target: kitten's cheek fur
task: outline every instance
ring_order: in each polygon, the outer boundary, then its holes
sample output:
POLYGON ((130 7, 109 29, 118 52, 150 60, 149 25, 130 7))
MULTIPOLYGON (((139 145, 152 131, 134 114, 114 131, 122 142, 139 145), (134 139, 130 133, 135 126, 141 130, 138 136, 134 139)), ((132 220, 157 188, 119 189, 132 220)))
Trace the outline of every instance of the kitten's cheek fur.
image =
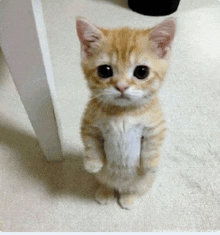
POLYGON ((84 159, 84 168, 90 173, 95 173, 99 172, 102 168, 103 166, 103 162, 100 160, 92 160, 84 159))

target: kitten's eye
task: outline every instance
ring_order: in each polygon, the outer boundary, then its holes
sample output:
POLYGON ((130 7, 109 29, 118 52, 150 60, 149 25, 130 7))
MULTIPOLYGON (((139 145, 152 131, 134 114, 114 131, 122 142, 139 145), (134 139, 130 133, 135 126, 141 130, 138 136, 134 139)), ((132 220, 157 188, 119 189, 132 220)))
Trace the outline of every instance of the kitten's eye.
POLYGON ((142 66, 137 66, 134 71, 134 76, 139 79, 145 79, 149 74, 149 68, 146 66, 140 65, 142 66))
POLYGON ((107 65, 102 65, 98 67, 98 75, 102 78, 108 78, 113 76, 113 72, 111 66, 107 65))

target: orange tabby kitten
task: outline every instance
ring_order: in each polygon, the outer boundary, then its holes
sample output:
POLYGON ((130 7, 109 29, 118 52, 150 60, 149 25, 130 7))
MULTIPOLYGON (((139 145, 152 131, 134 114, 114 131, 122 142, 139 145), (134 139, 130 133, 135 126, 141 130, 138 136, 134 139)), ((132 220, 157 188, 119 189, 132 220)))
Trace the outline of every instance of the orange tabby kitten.
POLYGON ((84 162, 84 166, 87 171, 94 174, 101 184, 95 196, 96 200, 101 204, 107 204, 113 200, 115 189, 120 195, 119 202, 122 208, 128 209, 132 207, 136 198, 143 194, 151 187, 160 158, 160 148, 165 135, 164 119, 157 96, 158 91, 164 79, 168 66, 171 45, 175 34, 176 24, 173 18, 168 19, 150 29, 133 29, 129 28, 109 29, 98 28, 83 18, 78 18, 76 24, 77 32, 81 45, 82 67, 91 92, 91 98, 88 104, 82 121, 81 132, 82 139, 85 147, 86 155, 84 162))

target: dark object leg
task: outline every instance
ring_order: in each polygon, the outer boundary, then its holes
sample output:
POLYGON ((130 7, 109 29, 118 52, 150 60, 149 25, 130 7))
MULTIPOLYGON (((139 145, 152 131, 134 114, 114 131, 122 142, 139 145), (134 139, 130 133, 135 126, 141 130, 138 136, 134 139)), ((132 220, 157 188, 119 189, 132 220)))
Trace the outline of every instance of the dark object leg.
POLYGON ((129 6, 132 10, 141 14, 152 16, 163 16, 171 14, 177 10, 180 0, 128 0, 128 4, 129 6))

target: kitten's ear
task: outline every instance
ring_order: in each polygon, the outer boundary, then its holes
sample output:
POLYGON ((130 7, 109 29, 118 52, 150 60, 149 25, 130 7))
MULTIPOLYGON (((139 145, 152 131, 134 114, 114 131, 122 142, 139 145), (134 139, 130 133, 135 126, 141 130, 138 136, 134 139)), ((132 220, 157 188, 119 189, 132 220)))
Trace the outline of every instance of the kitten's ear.
POLYGON ((79 17, 76 21, 76 27, 78 36, 82 46, 83 59, 86 59, 94 54, 94 50, 100 43, 103 33, 95 26, 86 20, 86 19, 79 17))
POLYGON ((172 42, 174 38, 176 30, 176 22, 175 18, 169 18, 157 25, 151 30, 149 38, 151 43, 151 48, 156 55, 160 58, 165 58, 167 54, 168 51, 170 50, 172 42))

